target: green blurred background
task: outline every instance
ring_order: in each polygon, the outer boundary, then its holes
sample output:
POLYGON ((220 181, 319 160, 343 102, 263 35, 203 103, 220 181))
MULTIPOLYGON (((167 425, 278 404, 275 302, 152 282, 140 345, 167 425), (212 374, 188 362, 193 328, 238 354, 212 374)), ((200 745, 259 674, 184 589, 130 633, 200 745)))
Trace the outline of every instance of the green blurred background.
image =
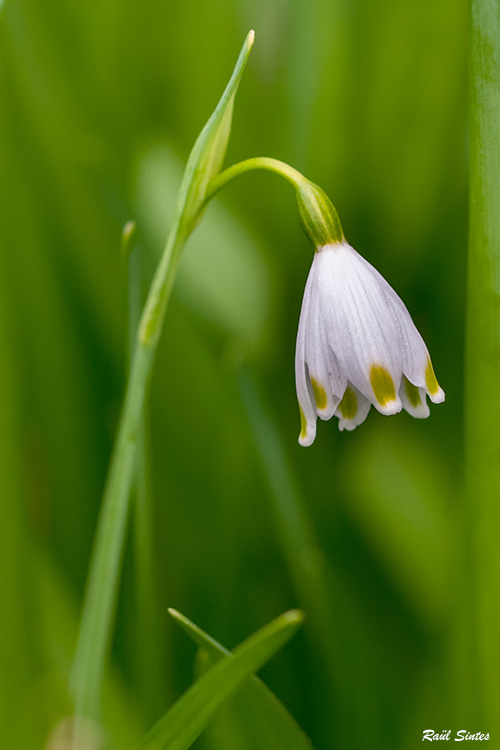
MULTIPOLYGON (((2 746, 22 750, 42 747, 53 725, 71 710, 66 688, 94 529, 125 383, 127 364, 127 272, 119 251, 122 226, 131 218, 139 224, 130 265, 131 303, 147 286, 164 243, 184 164, 194 140, 218 101, 248 29, 255 28, 256 42, 238 94, 226 165, 252 156, 272 156, 288 162, 326 190, 339 212, 348 241, 382 272, 405 301, 429 347, 447 401, 422 422, 403 414, 388 420, 374 411, 355 433, 339 433, 336 420, 320 424, 315 445, 300 449, 293 363, 297 323, 312 250, 299 228, 292 189, 273 175, 256 172, 232 184, 214 202, 186 248, 155 367, 150 403, 150 488, 154 536, 153 597, 142 605, 133 532, 129 535, 105 703, 111 747, 128 748, 193 680, 195 648, 166 614, 174 606, 229 648, 284 610, 307 605, 296 587, 272 471, 285 471, 295 500, 302 503, 325 559, 332 608, 331 638, 321 640, 313 618, 261 674, 310 736, 316 748, 416 748, 424 729, 452 727, 453 564, 462 487, 462 376, 467 204, 465 60, 466 4, 455 0, 144 0, 42 0, 6 0, 0 10, 0 208, 2 249, 0 258, 0 734, 2 746), (285 457, 284 467, 264 459, 270 433, 285 457), (261 408, 271 422, 258 421, 261 408)), ((237 740, 223 715, 195 746, 217 750, 251 750, 251 739, 237 740)))

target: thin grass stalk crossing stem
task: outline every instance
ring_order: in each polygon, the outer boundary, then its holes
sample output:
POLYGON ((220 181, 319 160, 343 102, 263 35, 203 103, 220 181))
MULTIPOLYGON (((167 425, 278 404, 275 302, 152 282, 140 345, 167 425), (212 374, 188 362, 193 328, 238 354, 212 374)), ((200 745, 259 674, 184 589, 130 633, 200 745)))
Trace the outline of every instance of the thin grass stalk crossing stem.
POLYGON ((495 737, 500 731, 500 554, 500 401, 498 394, 500 379, 500 10, 498 0, 470 0, 469 92, 470 120, 470 215, 466 365, 466 508, 465 527, 466 538, 463 574, 466 578, 465 606, 467 610, 465 636, 468 658, 463 681, 469 718, 495 737))

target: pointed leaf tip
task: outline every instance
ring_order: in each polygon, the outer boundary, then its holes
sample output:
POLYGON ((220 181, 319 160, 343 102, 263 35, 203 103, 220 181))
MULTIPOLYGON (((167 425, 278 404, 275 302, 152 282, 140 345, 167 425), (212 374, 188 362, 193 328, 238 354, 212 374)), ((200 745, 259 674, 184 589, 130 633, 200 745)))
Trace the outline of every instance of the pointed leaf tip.
POLYGON ((122 257, 126 258, 131 250, 131 241, 136 231, 136 223, 132 220, 128 220, 124 226, 122 231, 121 242, 121 253, 122 257))
POLYGON ((303 622, 305 618, 305 615, 303 611, 296 609, 290 610, 284 613, 281 617, 286 621, 291 622, 289 623, 295 622, 299 624, 303 622))
MULTIPOLYGON (((139 750, 187 750, 208 723, 219 706, 243 683, 255 672, 259 670, 294 634, 302 618, 302 612, 294 610, 280 616, 256 632, 241 644, 230 654, 226 654, 187 690, 148 733, 139 746, 139 750)), ((169 610, 171 615, 181 615, 173 610, 169 610)), ((195 630, 194 624, 189 623, 190 627, 195 630)))
POLYGON ((252 29, 248 34, 242 47, 233 72, 217 106, 201 132, 192 150, 187 164, 179 197, 178 213, 187 227, 186 236, 190 233, 203 213, 203 205, 205 200, 207 187, 211 179, 219 173, 225 156, 230 135, 234 100, 243 73, 255 38, 255 33, 252 29))
MULTIPOLYGON (((248 740, 248 747, 273 747, 273 750, 313 750, 312 744, 281 702, 257 676, 255 674, 240 687, 240 692, 228 706, 230 718, 248 740)), ((169 613, 190 637, 199 648, 204 650, 211 662, 217 662, 231 653, 200 628, 174 609, 170 608, 169 613)), ((285 622, 281 624, 295 629, 297 619, 303 618, 303 612, 291 611, 284 614, 285 622)))

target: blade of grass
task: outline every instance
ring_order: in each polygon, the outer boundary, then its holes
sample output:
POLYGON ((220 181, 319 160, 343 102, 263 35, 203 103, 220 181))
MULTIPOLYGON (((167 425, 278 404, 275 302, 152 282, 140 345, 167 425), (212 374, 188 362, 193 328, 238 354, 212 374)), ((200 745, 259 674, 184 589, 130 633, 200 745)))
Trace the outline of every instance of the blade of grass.
POLYGON ((186 750, 202 732, 217 709, 250 675, 262 667, 293 635, 303 620, 303 614, 298 611, 288 611, 262 628, 241 644, 230 654, 226 655, 195 683, 184 694, 153 728, 140 745, 138 750, 186 750))
POLYGON ((500 379, 500 44, 499 6, 497 0, 471 0, 470 5, 469 87, 470 139, 470 209, 466 367, 466 514, 464 526, 466 530, 465 559, 463 567, 466 588, 465 605, 467 612, 467 650, 469 659, 463 685, 467 696, 468 716, 491 733, 500 732, 500 639, 500 543, 500 401, 496 396, 500 379))
MULTIPOLYGON (((244 724, 247 728, 247 736, 253 729, 253 724, 259 734, 260 746, 264 746, 264 742, 275 750, 312 750, 312 744, 308 738, 285 707, 268 687, 254 674, 241 688, 233 698, 232 703, 239 702, 235 707, 235 713, 243 719, 244 724)), ((169 609, 169 613, 188 634, 199 647, 207 652, 211 662, 218 662, 231 653, 200 628, 174 609, 169 609)), ((248 747, 252 746, 252 739, 250 735, 248 747)), ((255 740, 253 746, 258 746, 255 740)))
POLYGON ((320 643, 333 682, 336 669, 332 647, 332 634, 336 631, 326 560, 316 540, 314 531, 298 492, 280 437, 271 418, 265 411, 249 372, 243 371, 240 377, 240 383, 243 399, 250 421, 259 455, 271 490, 271 497, 284 552, 299 595, 320 643))
MULTIPOLYGON (((132 487, 133 503, 133 536, 132 541, 135 566, 135 598, 136 626, 133 630, 133 644, 138 692, 141 696, 146 716, 152 721, 160 715, 167 701, 165 686, 167 672, 163 642, 160 632, 160 621, 154 564, 150 453, 149 448, 149 410, 146 405, 140 422, 135 475, 132 487)), ((127 288, 128 326, 128 359, 132 356, 141 314, 142 293, 141 246, 131 240, 135 232, 135 224, 129 221, 124 228, 122 238, 122 256, 128 260, 127 288)))
POLYGON ((18 376, 9 328, 14 318, 6 300, 3 262, 0 271, 1 294, 0 299, 0 404, 2 416, 0 426, 0 596, 2 602, 0 618, 0 734, 3 743, 14 750, 20 750, 35 741, 31 726, 27 726, 23 710, 30 684, 34 677, 38 643, 30 626, 35 610, 35 591, 32 582, 30 543, 23 508, 25 504, 22 484, 23 472, 18 407, 18 376))
POLYGON ((180 192, 176 216, 147 298, 129 376, 123 408, 106 484, 92 555, 72 676, 72 685, 76 714, 99 719, 101 687, 106 657, 111 635, 122 557, 131 486, 133 480, 141 418, 157 346, 181 251, 195 224, 198 212, 203 203, 208 182, 218 171, 223 160, 229 136, 232 103, 253 43, 254 35, 251 31, 244 44, 232 76, 217 107, 198 138, 189 158, 180 192))

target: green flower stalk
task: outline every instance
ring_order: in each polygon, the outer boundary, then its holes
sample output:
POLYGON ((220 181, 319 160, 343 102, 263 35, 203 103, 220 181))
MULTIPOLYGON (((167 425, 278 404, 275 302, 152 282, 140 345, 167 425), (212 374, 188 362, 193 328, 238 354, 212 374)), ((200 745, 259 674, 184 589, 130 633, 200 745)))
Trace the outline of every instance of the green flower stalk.
POLYGON ((72 675, 72 687, 76 715, 100 718, 101 687, 107 653, 111 637, 113 618, 118 587, 127 518, 143 409, 158 342, 181 251, 204 208, 208 183, 219 171, 226 152, 230 131, 234 98, 254 41, 254 31, 247 36, 232 76, 216 109, 200 134, 189 157, 179 195, 177 210, 164 252, 153 280, 141 321, 139 335, 132 361, 120 423, 107 479, 90 566, 79 634, 72 675))
POLYGON ((284 178, 295 188, 299 218, 302 228, 313 244, 317 247, 342 241, 344 237, 339 217, 331 201, 321 188, 308 180, 298 171, 284 162, 268 157, 256 157, 239 163, 227 169, 212 180, 208 188, 206 201, 210 200, 218 191, 236 177, 258 169, 272 172, 284 178))

